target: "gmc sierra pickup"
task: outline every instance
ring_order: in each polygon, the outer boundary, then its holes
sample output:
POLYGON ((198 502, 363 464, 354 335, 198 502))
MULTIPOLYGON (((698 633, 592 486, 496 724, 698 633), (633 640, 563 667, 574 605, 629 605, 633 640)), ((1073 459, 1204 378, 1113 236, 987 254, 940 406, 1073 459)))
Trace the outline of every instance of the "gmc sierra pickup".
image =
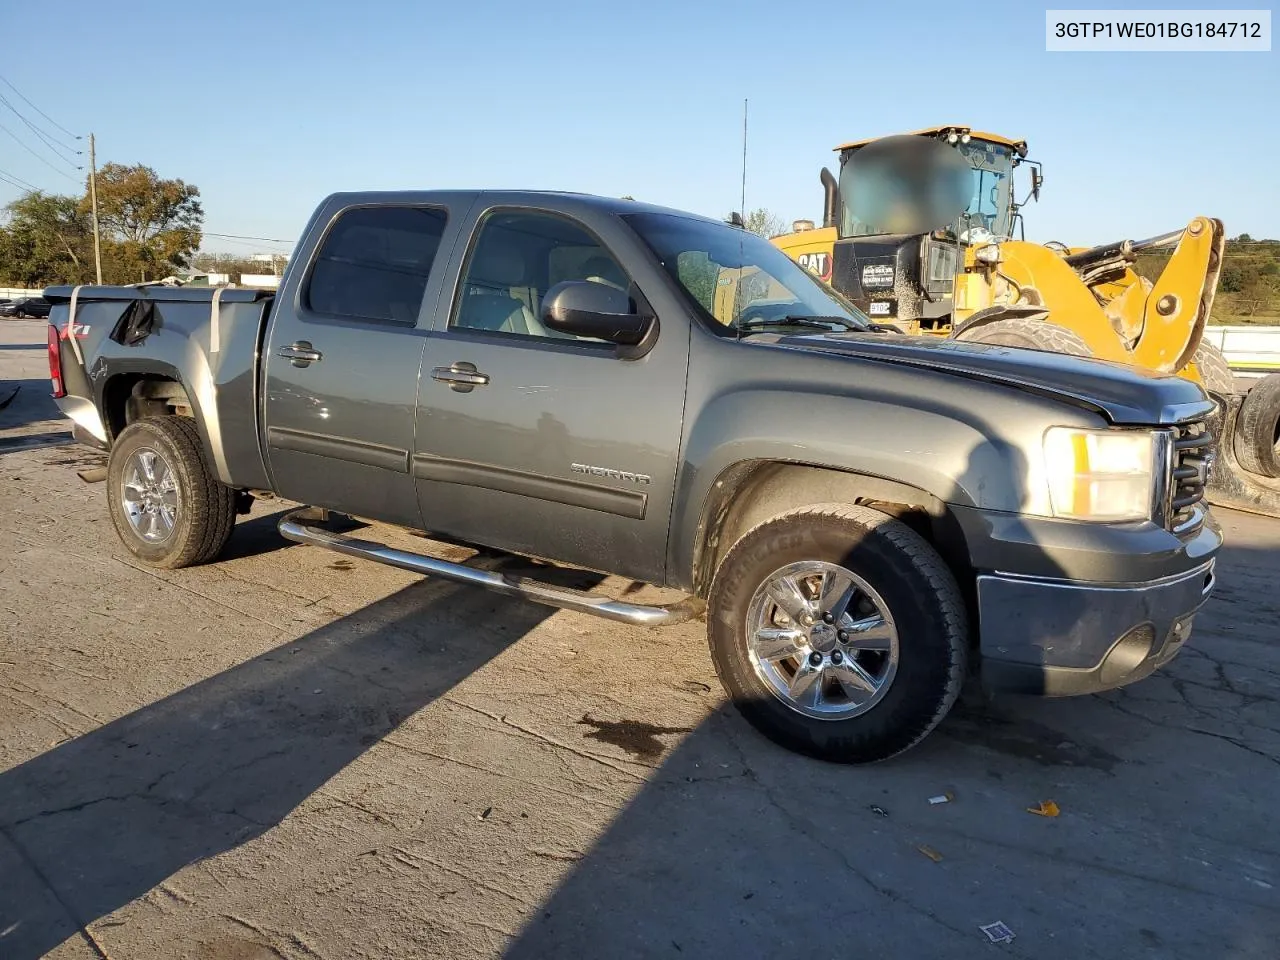
POLYGON ((302 504, 279 522, 285 538, 616 620, 654 626, 705 616, 713 663, 736 707, 767 737, 811 755, 849 763, 883 759, 916 744, 948 713, 971 663, 989 688, 1052 695, 1085 694, 1138 680, 1176 655, 1211 587, 1220 531, 1200 502, 1212 460, 1211 401, 1190 381, 1062 355, 896 335, 881 329, 766 241, 722 222, 644 204, 572 194, 467 191, 336 194, 323 201, 308 224, 277 292, 186 287, 53 287, 49 351, 54 393, 81 441, 109 450, 108 509, 125 547, 144 563, 171 568, 215 560, 256 493, 302 504), (589 568, 681 590, 688 598, 666 606, 645 606, 448 562, 326 529, 328 511, 427 532, 433 537, 589 568))

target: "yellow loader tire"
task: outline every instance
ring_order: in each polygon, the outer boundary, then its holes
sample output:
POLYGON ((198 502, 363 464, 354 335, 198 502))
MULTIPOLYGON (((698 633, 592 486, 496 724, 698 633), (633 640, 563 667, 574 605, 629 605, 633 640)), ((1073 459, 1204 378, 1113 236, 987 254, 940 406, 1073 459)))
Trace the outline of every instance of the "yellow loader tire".
POLYGON ((1012 317, 995 321, 961 331, 957 336, 957 340, 1038 350, 1082 357, 1092 357, 1093 353, 1082 337, 1070 329, 1042 320, 1012 317))
POLYGON ((1236 423, 1234 450, 1241 466, 1250 473, 1267 477, 1280 477, 1280 454, 1277 450, 1277 442, 1280 438, 1280 374, 1272 374, 1258 381, 1249 391, 1242 402, 1236 423))
POLYGON ((1234 377, 1224 355, 1219 348, 1207 342, 1202 341, 1195 351, 1192 360, 1200 376, 1204 389, 1215 397, 1228 398, 1234 394, 1234 377))

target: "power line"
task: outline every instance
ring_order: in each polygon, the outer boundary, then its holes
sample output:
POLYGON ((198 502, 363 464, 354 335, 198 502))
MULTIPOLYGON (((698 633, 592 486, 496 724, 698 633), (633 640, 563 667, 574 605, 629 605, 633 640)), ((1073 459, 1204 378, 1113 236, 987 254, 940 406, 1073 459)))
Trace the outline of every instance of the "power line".
POLYGON ((20 98, 38 114, 62 132, 76 140, 82 140, 83 137, 75 134, 56 122, 33 103, 15 87, 12 83, 2 76, 0 76, 0 82, 2 82, 7 86, 20 98))
POLYGON ((75 162, 65 155, 64 150, 69 150, 75 154, 81 153, 64 145, 47 135, 28 119, 6 98, 0 93, 0 102, 7 107, 52 151, 58 156, 75 167, 75 162))
POLYGON ((202 230, 201 232, 203 236, 225 239, 251 241, 275 243, 288 244, 294 244, 295 240, 286 240, 252 236, 223 234, 202 230))
POLYGON ((6 183, 18 188, 19 189, 26 189, 23 184, 13 179, 11 179, 0 171, 0 182, 6 183))
POLYGON ((37 192, 41 189, 36 186, 15 175, 0 169, 0 175, 10 182, 18 181, 13 185, 20 185, 37 192))
POLYGON ((42 163, 55 172, 75 182, 76 178, 55 166, 31 148, 9 129, 3 125, 0 125, 0 129, 9 134, 15 141, 42 163))

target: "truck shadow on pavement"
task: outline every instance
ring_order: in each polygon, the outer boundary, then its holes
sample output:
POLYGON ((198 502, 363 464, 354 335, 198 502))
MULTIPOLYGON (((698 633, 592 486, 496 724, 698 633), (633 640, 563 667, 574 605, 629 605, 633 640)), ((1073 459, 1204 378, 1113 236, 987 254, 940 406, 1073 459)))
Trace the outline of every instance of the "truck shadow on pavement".
MULTIPOLYGON (((275 826, 308 796, 415 712, 440 697, 555 611, 447 582, 422 581, 313 632, 81 736, 0 775, 0 955, 9 960, 35 960, 87 925, 142 895, 183 866, 243 844, 275 826)), ((595 575, 564 571, 568 583, 581 589, 596 585, 595 575)), ((503 560, 478 561, 489 569, 501 568, 503 560)))
POLYGON ((1096 696, 1058 700, 968 695, 925 743, 886 763, 854 768, 810 761, 775 747, 756 734, 729 708, 720 708, 669 753, 622 813, 608 826, 551 896, 535 907, 504 955, 509 960, 555 957, 990 957, 995 949, 978 927, 1003 920, 1018 936, 1005 950, 1024 957, 1188 957, 1274 958, 1280 930, 1280 853, 1270 807, 1280 771, 1280 651, 1274 609, 1262 610, 1248 577, 1272 577, 1280 563, 1276 555, 1237 548, 1223 554, 1219 595, 1201 613, 1189 648, 1157 674, 1128 688, 1096 696), (1048 799, 1060 806, 1056 818, 1029 812, 1048 799))

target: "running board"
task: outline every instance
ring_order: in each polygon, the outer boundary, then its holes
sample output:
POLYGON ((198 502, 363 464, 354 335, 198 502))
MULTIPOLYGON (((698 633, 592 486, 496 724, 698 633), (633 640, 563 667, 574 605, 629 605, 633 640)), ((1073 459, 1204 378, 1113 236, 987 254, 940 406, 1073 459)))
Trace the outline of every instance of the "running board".
POLYGON ((606 619, 639 626, 663 626, 687 622, 700 616, 706 607, 701 600, 690 597, 668 605, 654 606, 633 604, 598 596, 570 588, 554 586, 527 578, 476 569, 468 566, 394 548, 383 544, 337 534, 314 525, 317 521, 316 512, 307 507, 287 514, 277 524, 282 536, 291 541, 320 547, 420 574, 486 588, 501 594, 517 597, 555 607, 589 614, 606 619))

